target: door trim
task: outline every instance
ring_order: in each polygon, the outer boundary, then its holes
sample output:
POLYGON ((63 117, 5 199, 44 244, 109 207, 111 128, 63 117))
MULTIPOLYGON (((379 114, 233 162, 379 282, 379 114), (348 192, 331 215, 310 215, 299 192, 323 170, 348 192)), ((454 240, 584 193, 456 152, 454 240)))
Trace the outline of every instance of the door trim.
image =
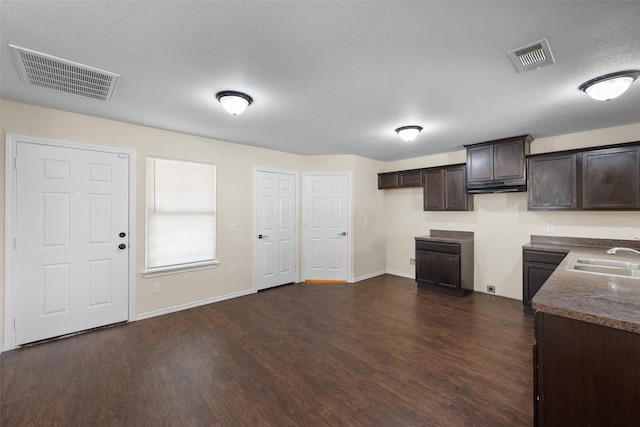
POLYGON ((136 266, 136 151, 131 149, 57 140, 12 134, 6 134, 5 143, 5 251, 4 259, 5 263, 4 286, 4 332, 0 351, 7 351, 16 348, 14 323, 15 319, 15 262, 14 242, 16 231, 16 211, 17 207, 16 198, 16 179, 15 158, 17 150, 17 143, 21 142, 67 148, 111 153, 127 155, 129 159, 129 211, 128 215, 129 227, 129 263, 128 322, 135 320, 136 266))
POLYGON ((300 247, 299 243, 300 239, 299 216, 300 206, 299 199, 300 191, 299 189, 300 185, 298 172, 294 170, 288 170, 266 167, 254 166, 253 171, 253 213, 252 236, 253 242, 252 246, 253 264, 253 293, 258 292, 258 273, 257 238, 257 207, 258 185, 258 172, 265 172, 291 175, 294 177, 296 186, 295 197, 296 197, 295 204, 296 208, 294 217, 296 232, 295 252, 296 272, 296 283, 300 282, 300 247))
MULTIPOLYGON (((346 277, 347 283, 355 282, 352 276, 353 244, 352 234, 353 226, 352 176, 352 172, 305 172, 302 179, 303 193, 302 201, 303 209, 303 223, 307 222, 307 214, 304 207, 306 202, 306 179, 310 176, 346 176, 347 180, 347 222, 348 226, 347 235, 347 253, 345 262, 346 270, 346 277)), ((307 250, 309 237, 306 226, 302 230, 303 251, 307 250)), ((302 281, 305 281, 307 277, 306 255, 303 254, 304 264, 302 281)))

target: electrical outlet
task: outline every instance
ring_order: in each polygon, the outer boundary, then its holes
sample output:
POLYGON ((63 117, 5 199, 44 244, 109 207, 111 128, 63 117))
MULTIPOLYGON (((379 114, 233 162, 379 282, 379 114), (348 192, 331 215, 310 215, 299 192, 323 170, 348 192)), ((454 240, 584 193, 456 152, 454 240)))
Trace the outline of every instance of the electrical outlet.
POLYGON ((554 225, 550 224, 547 224, 547 232, 549 233, 553 233, 554 231, 554 225))
POLYGON ((235 273, 235 268, 234 266, 230 266, 228 270, 228 274, 230 275, 234 275, 235 273))
POLYGON ((415 265, 415 258, 410 258, 410 265, 415 265))
POLYGON ((156 294, 161 292, 161 283, 159 282, 155 283, 154 282, 153 288, 153 292, 156 293, 156 294))
POLYGON ((487 292, 490 293, 495 293, 495 286, 492 285, 488 285, 487 288, 487 292))
POLYGON ((238 229, 238 224, 234 222, 233 222, 229 224, 229 230, 232 231, 237 231, 238 229))
POLYGON ((623 236, 627 237, 631 237, 632 235, 632 228, 628 227, 624 227, 626 228, 623 228, 623 236))

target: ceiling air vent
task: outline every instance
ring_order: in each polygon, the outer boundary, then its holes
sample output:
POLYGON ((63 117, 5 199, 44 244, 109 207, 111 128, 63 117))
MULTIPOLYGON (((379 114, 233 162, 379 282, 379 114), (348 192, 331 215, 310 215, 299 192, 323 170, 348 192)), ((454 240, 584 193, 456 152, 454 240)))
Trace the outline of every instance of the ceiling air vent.
POLYGON ((49 55, 13 45, 9 45, 24 84, 42 87, 101 101, 109 101, 115 88, 119 75, 49 55))
POLYGON ((515 66, 518 72, 520 73, 541 68, 548 65, 554 64, 555 62, 547 38, 534 43, 508 52, 508 54, 515 66))

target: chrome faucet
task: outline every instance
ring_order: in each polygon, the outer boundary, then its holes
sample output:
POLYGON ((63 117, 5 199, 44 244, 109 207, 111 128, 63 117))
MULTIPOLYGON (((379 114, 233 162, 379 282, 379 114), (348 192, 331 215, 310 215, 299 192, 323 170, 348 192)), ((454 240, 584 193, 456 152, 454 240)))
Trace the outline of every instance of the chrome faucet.
POLYGON ((640 255, 640 251, 634 249, 622 247, 615 247, 608 250, 607 251, 608 254, 616 254, 620 251, 633 253, 639 255, 640 255))

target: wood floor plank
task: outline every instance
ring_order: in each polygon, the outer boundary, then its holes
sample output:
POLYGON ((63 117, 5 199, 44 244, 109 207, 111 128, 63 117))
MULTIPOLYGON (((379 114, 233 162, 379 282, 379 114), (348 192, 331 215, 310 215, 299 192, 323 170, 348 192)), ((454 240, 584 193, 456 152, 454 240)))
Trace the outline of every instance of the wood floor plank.
POLYGON ((344 286, 321 286, 304 283, 279 287, 231 300, 3 353, 0 357, 0 426, 94 425, 113 426, 525 426, 533 424, 531 348, 533 341, 533 318, 522 313, 521 302, 477 293, 463 299, 417 290, 413 280, 387 275, 344 286))

